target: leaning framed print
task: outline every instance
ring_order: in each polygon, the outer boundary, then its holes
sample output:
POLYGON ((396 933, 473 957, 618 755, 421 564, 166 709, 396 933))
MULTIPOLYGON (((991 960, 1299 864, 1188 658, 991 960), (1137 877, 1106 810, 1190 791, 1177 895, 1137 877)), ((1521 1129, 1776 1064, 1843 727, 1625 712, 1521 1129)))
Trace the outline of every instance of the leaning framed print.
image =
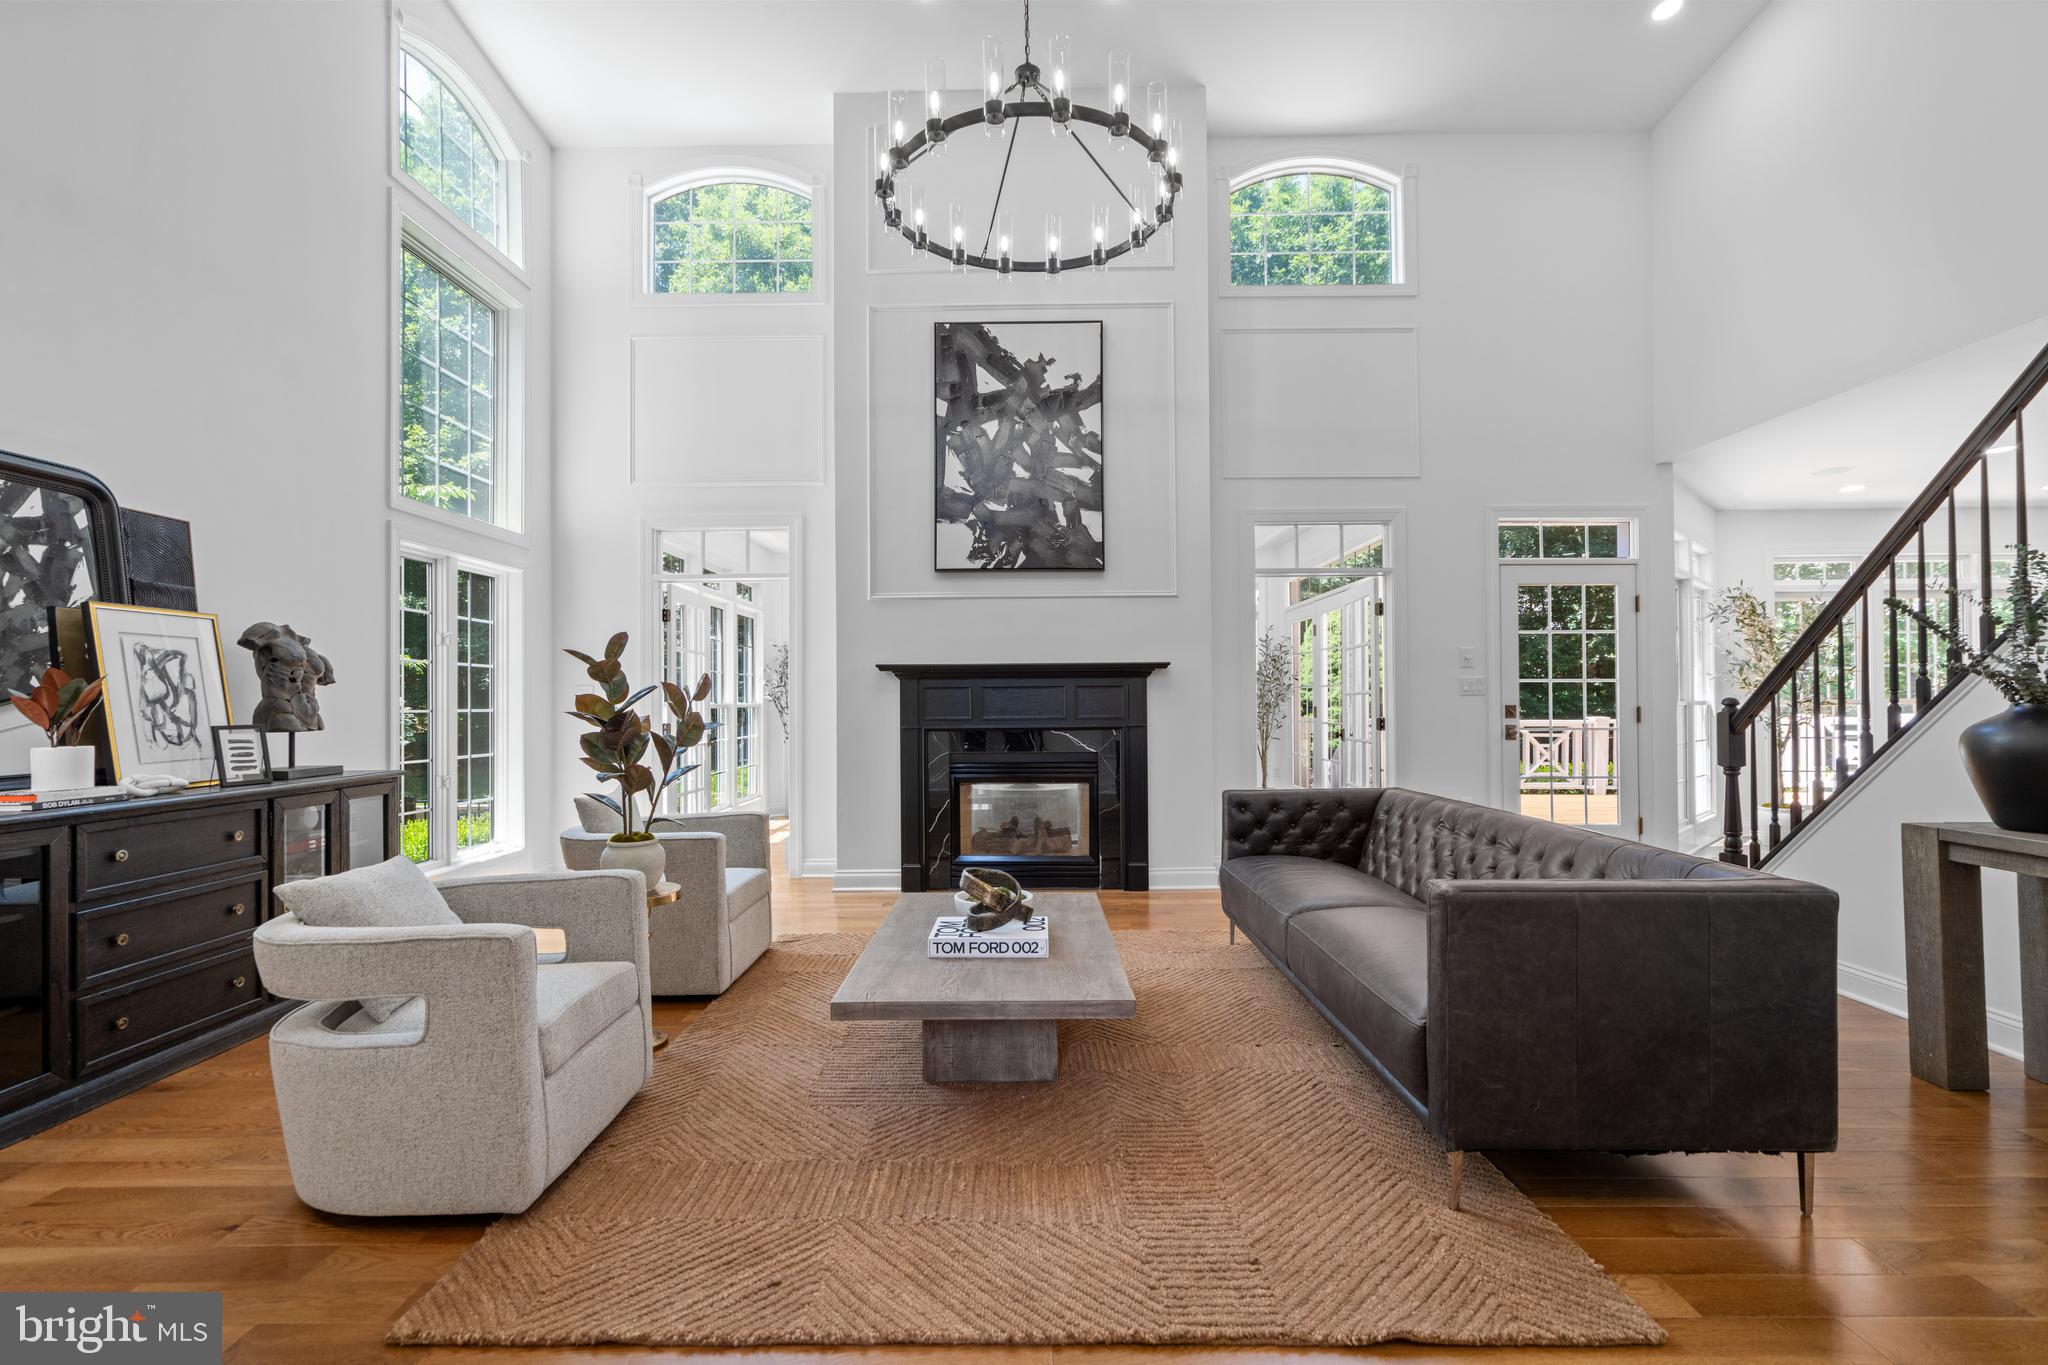
POLYGON ((934 568, 938 571, 1101 571, 1105 570, 1103 323, 1091 321, 935 323, 934 568))
POLYGON ((194 786, 215 785, 215 756, 212 745, 212 727, 233 724, 217 618, 212 614, 93 601, 86 605, 93 661, 104 683, 103 707, 116 783, 141 774, 174 775, 194 786))
POLYGON ((226 787, 266 784, 274 780, 265 735, 254 725, 217 725, 211 728, 219 786, 226 787))

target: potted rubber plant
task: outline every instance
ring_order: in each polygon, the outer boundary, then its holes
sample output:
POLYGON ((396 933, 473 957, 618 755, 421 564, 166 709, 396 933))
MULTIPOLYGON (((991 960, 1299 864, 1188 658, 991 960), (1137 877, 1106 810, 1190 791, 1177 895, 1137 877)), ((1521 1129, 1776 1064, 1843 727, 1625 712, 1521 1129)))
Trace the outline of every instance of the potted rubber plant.
POLYGON ((38 793, 79 789, 93 787, 96 755, 93 746, 83 743, 84 725, 101 702, 102 681, 73 678, 57 667, 48 667, 30 694, 10 693, 10 700, 17 712, 44 732, 49 746, 29 749, 30 786, 38 793))
POLYGON ((1984 678, 2009 702, 2009 710, 1964 729, 1959 739, 1966 769, 1993 822, 2003 829, 2048 834, 2048 608, 2041 596, 2048 584, 2048 556, 2030 546, 2016 546, 2014 570, 2005 592, 2012 624, 1989 650, 1981 650, 1956 623, 1941 619, 1898 597, 1886 598, 1888 608, 1919 623, 1957 654, 1965 671, 1984 678))
POLYGON ((633 690, 620 660, 629 641, 626 631, 612 636, 598 657, 571 648, 564 651, 581 662, 597 690, 576 694, 570 715, 589 728, 579 739, 581 762, 618 788, 617 797, 599 794, 598 799, 621 815, 621 830, 611 835, 599 859, 601 867, 639 870, 650 894, 664 882, 665 854, 650 828, 663 791, 699 766, 681 761, 711 727, 693 705, 708 697, 711 685, 708 674, 701 677, 693 695, 669 680, 633 690), (639 709, 640 703, 659 692, 666 720, 658 725, 639 709))

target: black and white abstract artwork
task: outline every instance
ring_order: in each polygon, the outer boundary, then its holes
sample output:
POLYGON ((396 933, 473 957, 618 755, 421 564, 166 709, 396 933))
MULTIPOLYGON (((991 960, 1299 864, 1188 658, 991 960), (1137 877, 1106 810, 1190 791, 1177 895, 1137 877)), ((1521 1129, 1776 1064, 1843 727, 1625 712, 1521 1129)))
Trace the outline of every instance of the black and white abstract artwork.
POLYGON ((117 782, 142 773, 176 776, 196 785, 215 780, 212 728, 233 723, 216 618, 209 614, 94 602, 87 609, 94 656, 105 683, 106 724, 117 782))
POLYGON ((935 568, 940 571, 1033 570, 1103 571, 1104 565, 1103 325, 1100 321, 935 323, 935 568))

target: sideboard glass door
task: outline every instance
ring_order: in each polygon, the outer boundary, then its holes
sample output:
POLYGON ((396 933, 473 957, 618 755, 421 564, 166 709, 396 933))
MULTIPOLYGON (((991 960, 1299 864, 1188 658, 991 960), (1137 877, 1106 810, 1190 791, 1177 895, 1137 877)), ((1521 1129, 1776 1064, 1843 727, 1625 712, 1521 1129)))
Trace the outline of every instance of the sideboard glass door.
POLYGON ((53 1055, 53 1030, 57 1021, 53 1010, 49 900, 56 892, 51 871, 52 849, 46 842, 0 842, 0 1098, 25 1098, 40 1088, 38 1081, 53 1085, 60 1060, 53 1055))
POLYGON ((277 809, 277 882, 284 883, 315 879, 334 872, 336 805, 330 798, 300 804, 280 803, 277 809))
POLYGON ((387 850, 388 829, 390 817, 390 795, 382 790, 350 795, 347 799, 347 841, 348 867, 354 868, 371 866, 392 857, 395 850, 387 850))

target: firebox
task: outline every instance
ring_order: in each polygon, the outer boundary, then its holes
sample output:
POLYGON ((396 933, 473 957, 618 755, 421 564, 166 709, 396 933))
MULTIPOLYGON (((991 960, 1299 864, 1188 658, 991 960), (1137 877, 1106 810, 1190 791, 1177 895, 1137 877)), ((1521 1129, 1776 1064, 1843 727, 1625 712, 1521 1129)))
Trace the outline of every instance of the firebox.
POLYGON ((956 872, 971 867, 992 867, 1017 875, 1020 881, 1100 886, 1097 791, 1101 757, 1096 753, 1028 752, 961 754, 950 762, 956 827, 952 861, 956 872))
POLYGON ((903 889, 919 891, 957 886, 961 872, 978 867, 1012 872, 1025 886, 1143 890, 1148 884, 1146 679, 1164 664, 1065 664, 1061 665, 884 665, 902 684, 901 812, 903 889))

